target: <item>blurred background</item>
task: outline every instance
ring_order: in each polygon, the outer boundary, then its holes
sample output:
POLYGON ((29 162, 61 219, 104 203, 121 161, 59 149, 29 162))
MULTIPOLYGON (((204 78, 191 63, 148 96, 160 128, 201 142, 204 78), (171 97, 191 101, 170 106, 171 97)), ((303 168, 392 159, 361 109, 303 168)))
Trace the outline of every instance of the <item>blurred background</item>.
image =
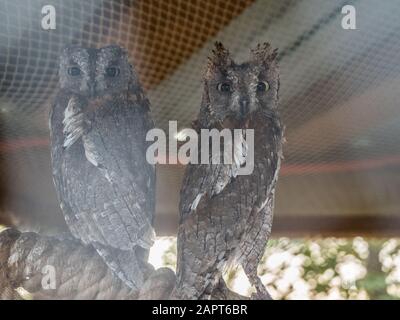
MULTIPOLYGON (((180 128, 188 127, 197 114, 200 105, 202 76, 207 57, 215 40, 222 41, 239 61, 247 58, 250 49, 258 43, 267 41, 279 49, 281 73, 280 110, 286 129, 285 156, 278 185, 273 235, 260 270, 274 297, 287 299, 330 298, 361 299, 400 298, 400 166, 400 18, 400 1, 394 0, 372 1, 283 0, 197 1, 169 0, 128 1, 96 0, 0 0, 0 225, 16 225, 21 229, 52 233, 64 230, 65 226, 52 184, 49 152, 48 113, 58 86, 57 70, 59 53, 65 45, 76 44, 97 47, 115 43, 127 48, 152 104, 152 111, 157 127, 167 129, 168 120, 177 120, 180 128), (342 29, 342 7, 349 4, 356 8, 356 30, 342 29), (56 10, 56 30, 42 30, 42 8, 52 4, 56 10)), ((153 249, 151 260, 153 264, 174 266, 179 193, 184 167, 180 165, 158 165, 156 231, 160 238, 153 249)), ((239 269, 225 275, 231 286, 242 293, 248 294, 248 282, 239 269)))

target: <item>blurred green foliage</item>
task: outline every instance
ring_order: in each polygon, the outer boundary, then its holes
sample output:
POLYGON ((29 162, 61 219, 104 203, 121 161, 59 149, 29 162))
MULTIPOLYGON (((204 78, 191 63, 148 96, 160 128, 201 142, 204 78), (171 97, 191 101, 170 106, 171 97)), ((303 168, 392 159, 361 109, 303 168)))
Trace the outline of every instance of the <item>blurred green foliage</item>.
MULTIPOLYGON (((263 258, 259 267, 259 275, 267 286, 272 296, 276 299, 400 299, 400 239, 367 239, 360 237, 353 238, 332 238, 298 239, 281 238, 270 240, 263 258)), ((241 268, 227 271, 224 277, 229 287, 242 294, 250 295, 252 290, 241 268)), ((169 247, 163 254, 163 264, 175 270, 176 262, 176 240, 172 238, 169 247)))

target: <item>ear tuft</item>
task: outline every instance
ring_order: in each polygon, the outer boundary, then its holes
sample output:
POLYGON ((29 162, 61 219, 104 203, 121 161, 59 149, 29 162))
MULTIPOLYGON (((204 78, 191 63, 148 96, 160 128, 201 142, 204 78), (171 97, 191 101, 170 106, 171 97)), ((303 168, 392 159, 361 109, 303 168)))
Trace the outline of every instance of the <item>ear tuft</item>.
POLYGON ((215 67, 224 68, 232 64, 232 59, 231 59, 229 51, 224 47, 222 43, 217 41, 216 43, 215 41, 215 47, 212 51, 212 55, 208 59, 208 69, 215 68, 215 67))
POLYGON ((271 45, 269 43, 265 42, 265 43, 256 45, 256 48, 251 50, 252 55, 254 60, 258 62, 267 63, 271 63, 275 61, 276 61, 278 54, 278 49, 272 49, 271 45))

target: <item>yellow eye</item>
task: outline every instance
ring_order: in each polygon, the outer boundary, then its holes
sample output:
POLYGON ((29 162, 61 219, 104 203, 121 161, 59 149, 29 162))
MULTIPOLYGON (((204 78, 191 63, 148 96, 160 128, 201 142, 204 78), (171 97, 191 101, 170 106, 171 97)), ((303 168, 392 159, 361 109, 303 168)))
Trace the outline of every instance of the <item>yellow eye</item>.
POLYGON ((257 85, 256 89, 258 93, 259 92, 264 92, 268 90, 269 89, 269 85, 268 82, 264 81, 260 81, 257 85))
POLYGON ((217 86, 217 90, 223 92, 229 92, 231 91, 231 87, 229 83, 219 83, 217 86))

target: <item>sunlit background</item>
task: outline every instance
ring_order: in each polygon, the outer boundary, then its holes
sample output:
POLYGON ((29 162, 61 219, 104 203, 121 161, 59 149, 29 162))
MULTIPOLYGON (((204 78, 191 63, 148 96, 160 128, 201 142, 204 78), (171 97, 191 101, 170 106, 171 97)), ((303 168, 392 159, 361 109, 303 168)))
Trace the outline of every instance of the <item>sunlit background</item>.
MULTIPOLYGON (((322 239, 294 239, 284 238, 272 239, 269 243, 259 268, 259 274, 274 299, 381 299, 400 299, 400 239, 377 239, 357 237, 353 238, 336 238, 330 237, 322 239)), ((176 237, 159 237, 151 250, 149 261, 155 268, 168 267, 175 270, 176 266, 176 237)), ((224 277, 229 288, 242 295, 249 296, 254 291, 242 269, 238 268, 227 272, 224 277)))

